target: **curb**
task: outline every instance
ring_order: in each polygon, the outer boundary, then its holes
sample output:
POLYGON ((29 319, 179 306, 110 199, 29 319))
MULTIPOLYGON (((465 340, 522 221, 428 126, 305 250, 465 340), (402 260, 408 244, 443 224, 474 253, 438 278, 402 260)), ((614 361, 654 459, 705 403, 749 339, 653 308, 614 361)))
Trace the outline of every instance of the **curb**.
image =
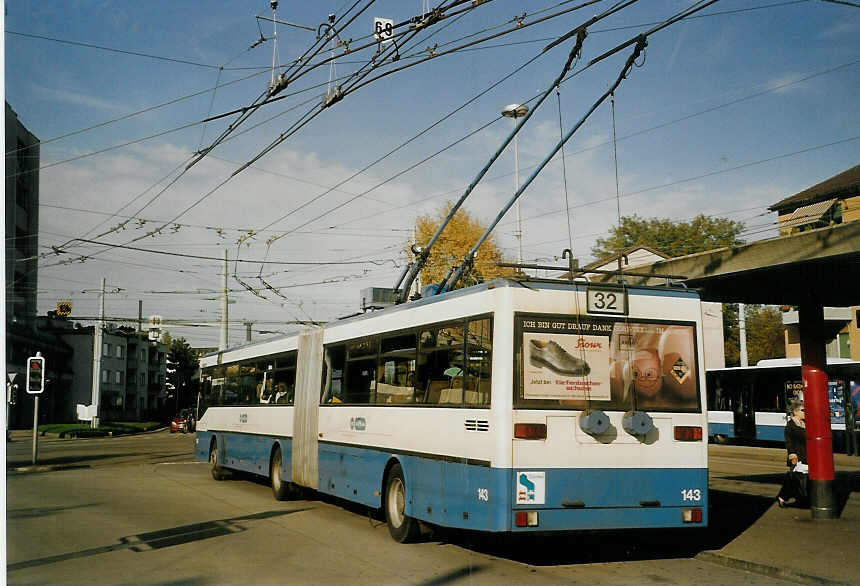
POLYGON ((704 551, 694 556, 697 560, 746 571, 757 574, 802 584, 819 585, 839 585, 850 586, 850 583, 836 581, 826 578, 807 574, 784 568, 780 568, 757 562, 730 557, 717 551, 704 551))
MULTIPOLYGON (((42 437, 69 440, 78 440, 101 439, 127 437, 140 435, 153 434, 169 429, 169 426, 164 426, 151 430, 132 433, 115 434, 85 437, 71 436, 61 436, 61 434, 57 432, 45 432, 39 433, 39 437, 44 438, 42 437)), ((31 432, 27 431, 26 441, 31 441, 31 432)))

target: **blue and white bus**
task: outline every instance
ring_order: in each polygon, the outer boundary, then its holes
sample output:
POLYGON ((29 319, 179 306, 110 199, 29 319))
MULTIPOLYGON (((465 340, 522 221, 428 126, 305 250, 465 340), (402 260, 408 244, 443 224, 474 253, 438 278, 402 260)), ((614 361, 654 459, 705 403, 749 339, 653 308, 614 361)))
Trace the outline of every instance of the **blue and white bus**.
MULTIPOLYGON (((787 420, 787 404, 793 398, 803 399, 803 388, 801 372, 801 362, 799 358, 760 360, 755 366, 708 369, 706 375, 709 428, 709 434, 717 443, 729 440, 784 442, 784 430, 787 420)), ((857 412, 856 402, 852 404, 851 392, 860 382, 860 362, 841 358, 827 357, 828 386, 831 422, 834 444, 838 449, 844 441, 846 425, 846 409, 851 409, 848 419, 855 420, 850 415, 857 412)))
POLYGON ((521 282, 502 279, 330 323, 324 327, 210 354, 202 359, 203 398, 196 439, 196 458, 208 462, 216 480, 237 469, 270 478, 275 498, 283 499, 297 485, 384 511, 392 536, 400 542, 415 538, 420 523, 489 532, 520 532, 704 526, 707 522, 708 473, 700 301, 697 292, 675 287, 649 288, 562 282, 521 282))

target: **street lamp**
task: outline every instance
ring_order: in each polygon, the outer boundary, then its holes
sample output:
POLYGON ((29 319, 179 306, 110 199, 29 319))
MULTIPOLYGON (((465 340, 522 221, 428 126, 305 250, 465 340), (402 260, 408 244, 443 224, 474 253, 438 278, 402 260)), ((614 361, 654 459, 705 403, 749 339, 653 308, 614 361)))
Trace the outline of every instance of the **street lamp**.
MULTIPOLYGON (((502 109, 501 114, 506 117, 512 118, 514 122, 515 127, 517 123, 515 119, 525 116, 529 110, 528 106, 524 104, 509 104, 502 109)), ((518 263, 522 265, 522 231, 521 224, 520 203, 518 198, 516 202, 516 215, 517 225, 515 233, 515 237, 518 242, 518 263)), ((514 139, 515 193, 519 189, 518 168, 518 140, 515 134, 514 139)))

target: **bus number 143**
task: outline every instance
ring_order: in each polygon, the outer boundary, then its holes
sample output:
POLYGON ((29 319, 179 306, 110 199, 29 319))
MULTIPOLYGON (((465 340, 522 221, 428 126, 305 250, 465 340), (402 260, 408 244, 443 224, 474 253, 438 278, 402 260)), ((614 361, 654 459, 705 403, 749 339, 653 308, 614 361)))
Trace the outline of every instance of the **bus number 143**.
POLYGON ((681 489, 682 499, 685 501, 701 501, 701 489, 681 489))

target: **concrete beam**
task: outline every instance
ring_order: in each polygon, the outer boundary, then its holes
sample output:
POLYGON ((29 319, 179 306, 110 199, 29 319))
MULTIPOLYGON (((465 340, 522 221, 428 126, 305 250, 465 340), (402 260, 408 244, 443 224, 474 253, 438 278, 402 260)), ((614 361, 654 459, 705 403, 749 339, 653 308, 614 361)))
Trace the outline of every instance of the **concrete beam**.
MULTIPOLYGON (((830 306, 860 305, 860 235, 860 222, 851 222, 834 226, 737 246, 727 247, 658 262, 647 267, 637 267, 636 271, 641 273, 685 275, 687 286, 701 289, 703 300, 712 301, 798 305, 810 301, 830 306)), ((665 280, 646 277, 631 277, 627 281, 632 284, 662 284, 665 280)))

